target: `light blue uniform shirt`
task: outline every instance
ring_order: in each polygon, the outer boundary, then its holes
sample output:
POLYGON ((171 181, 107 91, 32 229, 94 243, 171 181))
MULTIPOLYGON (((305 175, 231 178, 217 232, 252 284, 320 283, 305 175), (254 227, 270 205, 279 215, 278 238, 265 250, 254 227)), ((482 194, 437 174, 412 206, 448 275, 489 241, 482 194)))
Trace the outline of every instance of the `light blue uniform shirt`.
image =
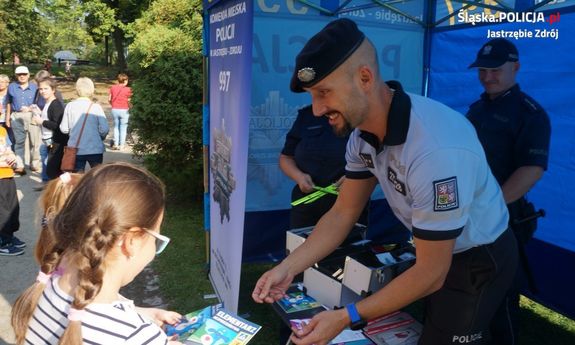
POLYGON ((387 133, 382 146, 373 134, 356 129, 350 136, 346 154, 346 177, 354 179, 376 177, 394 213, 401 222, 412 231, 415 237, 427 240, 444 240, 456 238, 454 254, 477 246, 494 242, 507 227, 508 221, 507 208, 500 188, 492 174, 487 163, 484 152, 473 127, 463 115, 434 100, 403 92, 399 83, 390 82, 390 87, 396 90, 389 114, 387 133))

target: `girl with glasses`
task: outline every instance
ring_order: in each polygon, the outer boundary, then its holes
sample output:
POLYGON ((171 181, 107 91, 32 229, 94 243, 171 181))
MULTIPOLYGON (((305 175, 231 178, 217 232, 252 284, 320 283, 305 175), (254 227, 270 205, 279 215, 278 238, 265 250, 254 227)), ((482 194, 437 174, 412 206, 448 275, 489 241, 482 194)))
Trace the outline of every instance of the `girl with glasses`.
POLYGON ((45 249, 40 262, 41 269, 36 283, 26 290, 15 302, 12 312, 12 324, 16 334, 18 344, 125 344, 179 344, 169 340, 160 327, 161 324, 174 324, 182 317, 178 313, 160 310, 136 308, 133 303, 119 294, 120 288, 131 282, 157 254, 165 248, 170 239, 158 233, 164 213, 165 194, 162 182, 144 169, 127 163, 115 163, 97 166, 84 175, 65 202, 63 209, 45 224, 53 236, 54 245, 45 249), (62 263, 66 263, 63 272, 54 273, 62 263))

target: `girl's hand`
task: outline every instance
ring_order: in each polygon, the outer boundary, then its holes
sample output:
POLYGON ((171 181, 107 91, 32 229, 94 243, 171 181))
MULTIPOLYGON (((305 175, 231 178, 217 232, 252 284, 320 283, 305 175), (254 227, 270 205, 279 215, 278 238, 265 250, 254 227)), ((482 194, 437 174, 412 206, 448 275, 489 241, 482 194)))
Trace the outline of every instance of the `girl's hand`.
POLYGON ((173 336, 168 338, 168 344, 171 345, 183 345, 182 343, 178 341, 178 336, 176 335, 173 336))
POLYGON ((136 307, 137 311, 142 314, 148 317, 152 321, 161 327, 167 324, 173 325, 180 321, 182 317, 182 315, 176 312, 163 310, 158 308, 146 308, 136 307))

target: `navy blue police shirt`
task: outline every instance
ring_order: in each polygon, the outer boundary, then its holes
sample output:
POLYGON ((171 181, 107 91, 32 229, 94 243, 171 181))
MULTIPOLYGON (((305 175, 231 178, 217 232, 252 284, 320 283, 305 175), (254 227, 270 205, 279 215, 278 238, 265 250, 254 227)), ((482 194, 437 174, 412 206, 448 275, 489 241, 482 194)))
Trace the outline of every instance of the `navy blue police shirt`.
POLYGON ((281 153, 294 158, 297 167, 306 174, 310 175, 315 184, 322 187, 327 186, 335 182, 345 174, 345 151, 348 137, 337 137, 325 116, 317 117, 313 115, 312 106, 307 106, 299 110, 297 117, 286 137, 285 143, 281 153))
POLYGON ((487 94, 483 93, 480 99, 471 105, 466 116, 476 129, 480 141, 485 151, 486 157, 493 174, 501 186, 508 179, 515 170, 522 166, 539 166, 546 170, 548 163, 548 157, 551 129, 549 117, 543 108, 532 98, 521 91, 518 83, 504 93, 491 101, 487 94))

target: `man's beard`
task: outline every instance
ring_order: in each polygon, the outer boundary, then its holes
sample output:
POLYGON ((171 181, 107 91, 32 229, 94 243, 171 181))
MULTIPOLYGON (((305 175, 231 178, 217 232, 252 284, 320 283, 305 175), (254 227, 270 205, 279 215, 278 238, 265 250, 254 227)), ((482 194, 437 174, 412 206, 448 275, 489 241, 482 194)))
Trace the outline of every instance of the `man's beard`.
POLYGON ((335 126, 332 126, 333 131, 336 136, 341 137, 346 137, 351 133, 353 129, 348 121, 344 119, 344 124, 343 126, 339 128, 335 126))

